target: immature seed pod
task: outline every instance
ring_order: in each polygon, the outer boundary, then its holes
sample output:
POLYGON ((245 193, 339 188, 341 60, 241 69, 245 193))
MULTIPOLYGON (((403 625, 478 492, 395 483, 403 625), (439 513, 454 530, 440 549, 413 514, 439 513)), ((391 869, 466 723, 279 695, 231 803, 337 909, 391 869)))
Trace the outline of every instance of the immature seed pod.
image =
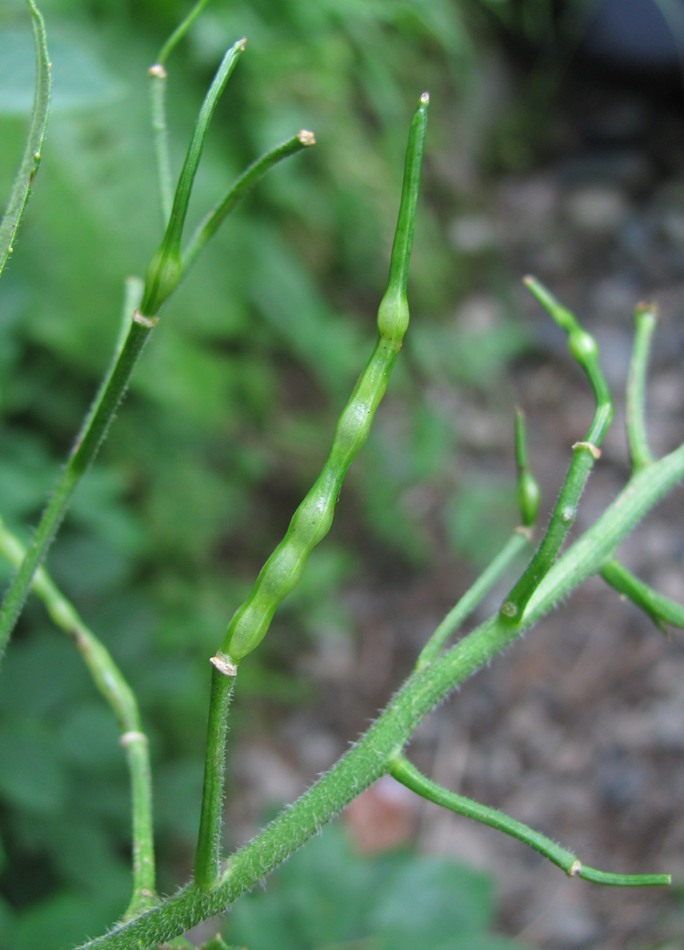
POLYGON ((284 537, 264 565, 248 597, 238 609, 229 624, 221 651, 234 667, 261 642, 267 631, 276 608, 298 582, 311 551, 329 531, 343 480, 350 463, 367 439, 375 413, 386 389, 390 374, 408 326, 409 314, 406 290, 427 121, 428 95, 422 94, 409 133, 400 206, 391 258, 388 286, 378 311, 378 338, 371 356, 338 420, 330 452, 316 481, 294 514, 284 537))

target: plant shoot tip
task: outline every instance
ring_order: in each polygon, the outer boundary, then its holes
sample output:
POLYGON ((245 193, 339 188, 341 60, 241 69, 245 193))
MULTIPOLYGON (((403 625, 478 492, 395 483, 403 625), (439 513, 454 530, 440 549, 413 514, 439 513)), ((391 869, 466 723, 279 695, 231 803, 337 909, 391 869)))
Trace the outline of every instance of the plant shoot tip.
POLYGON ((649 314, 654 317, 658 317, 658 307, 655 303, 644 301, 640 301, 635 308, 635 318, 649 314))
POLYGON ((425 105, 429 104, 430 101, 430 97, 429 92, 425 91, 421 95, 419 100, 420 104, 425 105))
POLYGON ((315 136, 314 133, 308 130, 302 129, 297 133, 297 137, 301 144, 305 146, 311 146, 316 144, 315 136))
POLYGON ((246 48, 247 42, 247 41, 246 37, 242 37, 238 42, 237 44, 238 48, 242 51, 246 48))

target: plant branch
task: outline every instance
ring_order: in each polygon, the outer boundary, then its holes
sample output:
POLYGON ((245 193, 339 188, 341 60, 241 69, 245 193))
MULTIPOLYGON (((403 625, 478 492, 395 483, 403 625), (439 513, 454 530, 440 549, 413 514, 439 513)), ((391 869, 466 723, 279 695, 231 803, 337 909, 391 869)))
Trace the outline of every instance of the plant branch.
POLYGON ((402 755, 398 755, 392 763, 390 773, 395 779, 424 799, 500 831, 526 844, 564 871, 571 877, 577 877, 596 883, 618 886, 666 886, 671 884, 671 876, 667 874, 623 874, 606 872, 584 865, 575 854, 560 846, 546 836, 500 811, 448 790, 426 777, 402 755))
POLYGON ((523 618, 524 626, 534 623, 573 589, 593 574, 599 573, 604 565, 612 556, 624 538, 633 531, 636 524, 671 490, 684 478, 684 445, 633 475, 625 487, 600 517, 559 559, 544 577, 528 602, 523 618))
POLYGON ((295 512, 283 539, 265 563, 250 593, 231 618, 221 649, 211 660, 213 666, 202 804, 194 873, 194 881, 202 890, 215 887, 219 868, 226 732, 227 724, 219 709, 227 710, 232 680, 242 659, 257 647, 267 632, 276 609, 297 584, 312 550, 328 534, 344 477, 352 460, 366 441, 376 411, 384 394, 408 324, 407 281, 426 132, 429 97, 424 93, 414 115, 408 139, 402 193, 390 264, 388 286, 378 310, 378 339, 372 354, 339 418, 330 452, 316 481, 295 512))
MULTIPOLYGON (((599 520, 554 564, 529 602, 519 627, 504 623, 499 615, 487 620, 427 666, 413 672, 360 740, 296 802, 287 808, 253 840, 231 856, 215 887, 205 891, 192 884, 142 916, 83 946, 83 950, 146 950, 157 942, 177 935, 212 915, 223 912, 239 896, 251 889, 317 832, 366 787, 389 770, 422 719, 461 684, 501 652, 573 591, 585 578, 599 570, 611 551, 632 528, 684 475, 684 446, 652 464, 648 471, 635 475, 599 520)), ((591 871, 591 881, 612 883, 606 872, 591 871)))
POLYGON ((194 180, 200 161, 210 122, 221 95, 246 45, 244 38, 235 43, 224 55, 201 106, 178 180, 166 229, 162 240, 147 269, 141 311, 148 316, 156 315, 163 303, 175 289, 181 276, 181 239, 194 180))
POLYGON ((594 416, 584 440, 574 444, 572 458, 562 487, 555 505, 545 534, 529 565, 506 598, 501 608, 501 614, 505 621, 514 624, 520 623, 527 603, 541 580, 553 564, 568 534, 575 522, 579 500, 595 461, 600 455, 600 445, 612 419, 613 411, 612 399, 598 363, 598 347, 593 337, 584 331, 572 313, 563 307, 550 292, 532 277, 526 277, 525 283, 537 300, 567 334, 570 353, 585 371, 594 393, 596 404, 594 416))
POLYGON ((47 125, 51 92, 51 68, 44 20, 34 0, 26 0, 33 23, 33 29, 35 42, 36 74, 34 97, 28 134, 24 152, 13 183, 5 212, 0 223, 0 275, 2 273, 10 256, 13 252, 15 240, 29 196, 32 184, 38 171, 47 125))
MULTIPOLYGON (((90 630, 74 608, 52 581, 42 567, 37 571, 32 583, 32 589, 43 602, 53 622, 73 640, 91 674, 95 685, 116 716, 121 733, 120 743, 126 754, 131 783, 132 815, 133 893, 125 918, 133 917, 157 903, 155 888, 155 866, 152 815, 151 776, 147 736, 143 731, 137 702, 134 694, 109 652, 90 630)), ((0 554, 17 567, 26 555, 23 546, 0 519, 0 554)))

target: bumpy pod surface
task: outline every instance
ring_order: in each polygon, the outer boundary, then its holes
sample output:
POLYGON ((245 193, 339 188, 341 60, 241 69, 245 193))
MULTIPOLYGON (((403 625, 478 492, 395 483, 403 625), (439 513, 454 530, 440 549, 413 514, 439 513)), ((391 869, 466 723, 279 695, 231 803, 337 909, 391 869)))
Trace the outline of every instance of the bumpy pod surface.
POLYGON ((409 318, 406 290, 427 121, 428 95, 422 94, 410 130, 406 156, 402 194, 390 265, 388 285, 378 311, 378 338, 372 354, 338 420, 330 452, 317 479, 295 512, 284 537, 263 566, 249 595, 233 616, 226 633, 222 651, 233 666, 258 646, 268 630, 275 610, 298 582, 310 553, 329 531, 344 477, 351 462, 367 439, 375 413, 386 389, 391 371, 402 345, 409 318))

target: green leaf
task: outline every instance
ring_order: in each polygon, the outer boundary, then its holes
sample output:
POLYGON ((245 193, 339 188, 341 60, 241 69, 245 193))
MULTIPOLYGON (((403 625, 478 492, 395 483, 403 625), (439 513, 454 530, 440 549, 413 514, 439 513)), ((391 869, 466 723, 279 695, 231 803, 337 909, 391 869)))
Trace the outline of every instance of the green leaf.
MULTIPOLYGON (((93 51, 92 34, 63 30, 59 32, 51 31, 50 52, 54 73, 54 88, 51 107, 52 114, 72 112, 86 108, 100 107, 120 97, 124 91, 124 86, 107 68, 93 51)), ((30 27, 3 27, 0 33, 0 116, 25 116, 31 114, 33 104, 34 70, 34 42, 30 27)))
POLYGON ((492 882, 486 875, 449 860, 420 856, 404 851, 367 858, 354 855, 339 825, 333 825, 299 852, 273 878, 266 894, 251 894, 237 902, 229 918, 229 938, 253 948, 276 947, 280 950, 323 950, 342 945, 367 946, 377 950, 395 950, 399 947, 416 947, 425 950, 525 950, 523 945, 487 933, 494 911, 492 882))
POLYGON ((55 747, 55 743, 50 731, 36 722, 26 721, 7 721, 0 729, 0 761, 4 763, 0 773, 0 797, 10 804, 22 807, 26 811, 55 814, 59 813, 66 799, 67 786, 66 775, 55 747))

